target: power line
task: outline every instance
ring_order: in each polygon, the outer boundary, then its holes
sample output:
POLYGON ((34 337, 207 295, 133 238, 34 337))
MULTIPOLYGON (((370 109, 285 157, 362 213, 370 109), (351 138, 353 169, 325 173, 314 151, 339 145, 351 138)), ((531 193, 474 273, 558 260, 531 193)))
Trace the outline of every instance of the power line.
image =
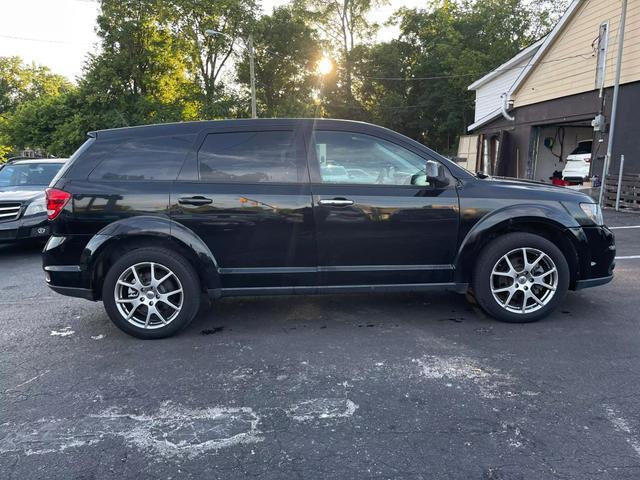
MULTIPOLYGON (((483 73, 451 74, 434 74, 433 76, 425 77, 382 77, 366 76, 362 78, 373 80, 407 81, 418 81, 431 80, 466 77, 483 76, 495 72, 503 72, 513 70, 527 68, 522 66, 515 66, 506 68, 490 70, 483 73)), ((582 58, 586 60, 592 57, 592 52, 545 61, 543 62, 538 62, 531 64, 527 64, 527 66, 534 66, 568 60, 578 58, 582 58)))
POLYGON ((42 42, 43 43, 58 44, 79 45, 92 43, 90 42, 76 42, 60 40, 46 39, 42 39, 25 37, 8 35, 4 35, 0 34, 0 38, 5 38, 24 41, 42 42))

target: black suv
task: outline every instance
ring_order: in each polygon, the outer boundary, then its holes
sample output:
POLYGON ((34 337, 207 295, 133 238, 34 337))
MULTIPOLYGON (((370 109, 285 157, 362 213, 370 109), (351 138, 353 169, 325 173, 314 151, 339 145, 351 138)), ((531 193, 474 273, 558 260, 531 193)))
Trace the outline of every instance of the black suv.
POLYGON ((0 167, 0 242, 10 242, 28 240, 44 241, 49 235, 50 228, 47 218, 45 199, 45 190, 51 181, 65 163, 66 159, 21 159, 8 162, 0 167))
POLYGON ((176 333, 196 316, 203 293, 213 298, 242 295, 449 290, 472 293, 481 307, 495 318, 511 322, 530 322, 551 313, 568 291, 610 282, 614 265, 614 235, 603 225, 600 209, 589 196, 564 188, 472 174, 420 144, 393 131, 369 124, 336 120, 273 119, 196 122, 136 127, 93 132, 46 192, 53 234, 43 252, 48 286, 63 294, 101 301, 117 327, 139 338, 160 338, 176 333))

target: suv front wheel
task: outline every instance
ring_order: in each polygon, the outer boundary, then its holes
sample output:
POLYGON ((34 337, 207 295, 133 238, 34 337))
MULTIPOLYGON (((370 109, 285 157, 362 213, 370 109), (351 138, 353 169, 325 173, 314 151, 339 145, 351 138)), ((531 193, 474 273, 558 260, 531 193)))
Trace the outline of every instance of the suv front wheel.
POLYGON ((155 247, 145 247, 130 251, 112 265, 105 278, 102 295, 104 306, 110 318, 118 328, 129 334, 142 339, 153 339, 171 336, 189 324, 198 312, 200 301, 200 291, 198 277, 190 263, 183 257, 167 249, 155 247))
POLYGON ((570 273, 567 262, 562 252, 550 241, 537 235, 526 233, 510 233, 495 239, 485 247, 477 261, 472 283, 477 302, 486 312, 498 320, 515 323, 524 323, 536 321, 550 314, 564 298, 568 289, 570 273))

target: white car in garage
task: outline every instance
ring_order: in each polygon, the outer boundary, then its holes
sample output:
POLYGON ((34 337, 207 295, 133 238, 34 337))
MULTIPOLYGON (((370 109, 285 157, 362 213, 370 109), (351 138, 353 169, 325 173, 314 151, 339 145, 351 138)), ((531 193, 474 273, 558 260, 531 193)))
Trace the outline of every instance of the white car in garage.
POLYGON ((576 183, 582 183, 589 178, 591 158, 592 158, 592 140, 587 140, 579 141, 575 149, 567 156, 566 165, 562 172, 562 176, 565 181, 576 183))

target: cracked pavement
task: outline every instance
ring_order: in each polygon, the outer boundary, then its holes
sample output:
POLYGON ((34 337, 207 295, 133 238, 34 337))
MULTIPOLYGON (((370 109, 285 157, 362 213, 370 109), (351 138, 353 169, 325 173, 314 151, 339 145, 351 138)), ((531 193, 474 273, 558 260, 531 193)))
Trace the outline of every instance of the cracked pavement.
MULTIPOLYGON (((0 479, 193 479, 197 478, 412 479, 636 479, 640 477, 640 300, 640 259, 618 261, 614 283, 598 288, 570 293, 561 308, 547 320, 528 325, 501 324, 485 317, 456 294, 406 294, 226 299, 202 311, 186 331, 171 339, 143 342, 127 336, 111 325, 100 304, 59 296, 44 285, 38 246, 8 245, 0 248, 0 479)), ((640 229, 616 229, 619 256, 640 255, 640 229)), ((608 225, 640 225, 640 215, 605 213, 608 225)))

